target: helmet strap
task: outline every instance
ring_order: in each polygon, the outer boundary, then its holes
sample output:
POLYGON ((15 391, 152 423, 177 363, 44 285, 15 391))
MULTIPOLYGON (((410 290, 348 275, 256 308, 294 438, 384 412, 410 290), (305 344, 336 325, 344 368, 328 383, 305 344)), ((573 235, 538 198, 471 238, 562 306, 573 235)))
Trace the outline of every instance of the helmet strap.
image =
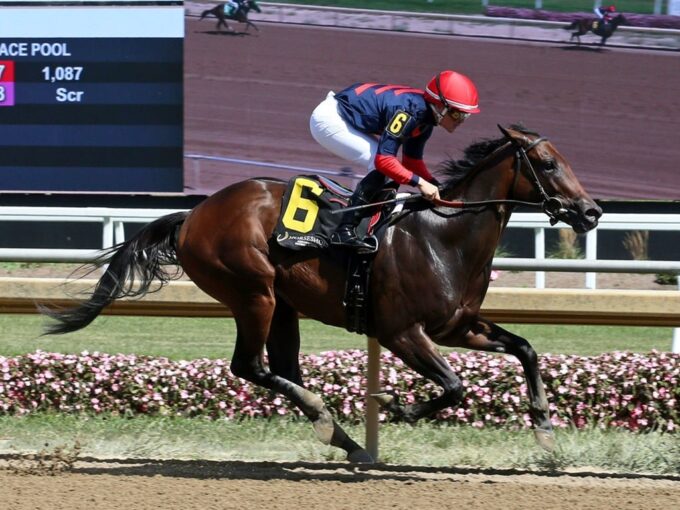
POLYGON ((447 109, 448 104, 446 99, 442 93, 441 89, 440 80, 441 73, 440 71, 435 78, 435 83, 437 88, 437 92, 439 96, 440 101, 444 107, 445 113, 448 111, 448 107, 447 109))
POLYGON ((442 105, 442 110, 438 111, 432 104, 432 110, 435 116, 438 126, 444 117, 448 114, 450 110, 448 106, 448 103, 441 90, 440 80, 441 72, 436 75, 435 79, 435 83, 437 88, 437 92, 440 101, 442 105))
POLYGON ((448 110, 445 106, 441 113, 437 108, 436 108, 434 104, 430 103, 428 103, 435 118, 436 124, 439 125, 443 119, 446 114, 448 113, 448 110))

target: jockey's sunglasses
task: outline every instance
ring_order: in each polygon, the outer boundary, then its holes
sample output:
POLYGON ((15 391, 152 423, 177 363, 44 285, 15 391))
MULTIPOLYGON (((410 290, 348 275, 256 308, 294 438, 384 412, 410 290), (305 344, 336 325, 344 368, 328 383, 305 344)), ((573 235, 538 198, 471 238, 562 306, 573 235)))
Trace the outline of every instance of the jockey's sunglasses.
POLYGON ((450 109, 448 113, 451 118, 455 121, 458 122, 462 122, 468 118, 472 114, 459 111, 460 110, 450 109))

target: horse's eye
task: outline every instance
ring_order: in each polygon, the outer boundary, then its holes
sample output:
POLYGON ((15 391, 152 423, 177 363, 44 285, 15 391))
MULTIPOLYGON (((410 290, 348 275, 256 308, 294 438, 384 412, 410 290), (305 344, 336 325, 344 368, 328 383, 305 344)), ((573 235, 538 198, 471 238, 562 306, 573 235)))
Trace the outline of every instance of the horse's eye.
POLYGON ((544 169, 548 172, 552 172, 556 170, 557 168, 556 162, 553 160, 549 160, 544 163, 544 169))

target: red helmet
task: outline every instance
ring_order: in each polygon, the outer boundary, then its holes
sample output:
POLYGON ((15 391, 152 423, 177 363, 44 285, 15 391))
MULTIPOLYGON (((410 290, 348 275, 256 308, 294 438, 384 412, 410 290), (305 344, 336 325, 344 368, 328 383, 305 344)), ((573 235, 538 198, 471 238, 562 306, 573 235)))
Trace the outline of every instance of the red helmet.
POLYGON ((441 72, 431 79, 426 88, 424 96, 427 101, 451 109, 459 110, 465 113, 478 113, 480 110, 478 106, 478 93, 476 87, 472 81, 464 75, 450 70, 446 70, 441 72))
POLYGON ((607 7, 607 10, 610 12, 614 12, 616 11, 616 7, 613 5, 611 5, 607 7))

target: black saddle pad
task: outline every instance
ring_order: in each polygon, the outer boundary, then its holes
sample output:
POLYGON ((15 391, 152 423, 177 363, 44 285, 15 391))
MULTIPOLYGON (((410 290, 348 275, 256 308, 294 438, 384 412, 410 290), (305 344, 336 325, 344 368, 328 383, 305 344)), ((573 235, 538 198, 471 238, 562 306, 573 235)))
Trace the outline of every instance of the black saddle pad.
POLYGON ((289 182, 282 201, 281 212, 274 233, 274 237, 279 245, 294 250, 299 250, 313 248, 326 248, 329 244, 330 236, 337 227, 342 214, 331 214, 332 211, 338 210, 346 206, 352 191, 335 182, 322 176, 307 175, 293 177, 289 182))
MULTIPOLYGON (((281 205, 281 212, 272 236, 280 246, 293 250, 314 249, 326 249, 330 244, 330 236, 335 231, 343 216, 340 210, 346 206, 353 192, 332 180, 321 176, 311 175, 300 175, 289 180, 281 205)), ((371 236, 385 220, 395 204, 367 208, 364 217, 357 228, 357 234, 362 237, 371 236)), ((374 202, 395 197, 395 187, 389 185, 375 197, 374 202)))

